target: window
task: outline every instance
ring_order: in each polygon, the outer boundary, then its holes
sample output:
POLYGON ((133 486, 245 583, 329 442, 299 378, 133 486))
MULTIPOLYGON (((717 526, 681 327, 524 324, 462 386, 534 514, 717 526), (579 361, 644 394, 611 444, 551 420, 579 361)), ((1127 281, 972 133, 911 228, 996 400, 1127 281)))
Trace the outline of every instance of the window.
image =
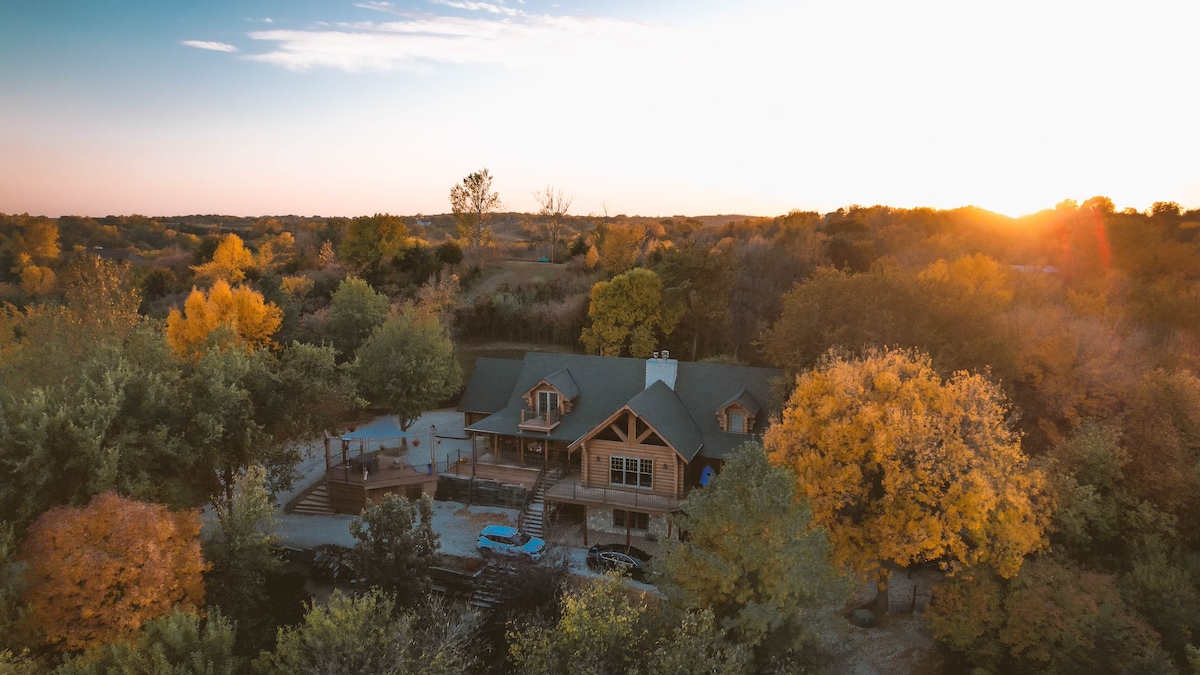
POLYGON ((736 433, 746 433, 745 426, 745 415, 741 412, 731 411, 728 413, 729 417, 729 431, 736 433))
POLYGON ((610 459, 610 484, 650 489, 653 487, 653 460, 647 459, 613 456, 610 459))
POLYGON ((559 407, 559 398, 557 392, 549 391, 538 391, 538 413, 544 414, 559 407))
POLYGON ((613 521, 614 527, 625 528, 636 530, 648 530, 649 520, 649 514, 638 512, 631 512, 620 510, 613 510, 613 521))

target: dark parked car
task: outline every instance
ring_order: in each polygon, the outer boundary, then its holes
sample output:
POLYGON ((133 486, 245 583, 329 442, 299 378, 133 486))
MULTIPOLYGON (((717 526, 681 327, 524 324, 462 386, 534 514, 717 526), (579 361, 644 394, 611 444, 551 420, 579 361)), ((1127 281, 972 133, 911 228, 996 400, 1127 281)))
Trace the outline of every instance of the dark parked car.
POLYGON ((618 570, 627 574, 634 579, 643 582, 649 581, 652 575, 649 569, 649 565, 652 557, 647 553, 635 547, 618 544, 594 545, 588 550, 586 561, 589 568, 598 571, 618 570))

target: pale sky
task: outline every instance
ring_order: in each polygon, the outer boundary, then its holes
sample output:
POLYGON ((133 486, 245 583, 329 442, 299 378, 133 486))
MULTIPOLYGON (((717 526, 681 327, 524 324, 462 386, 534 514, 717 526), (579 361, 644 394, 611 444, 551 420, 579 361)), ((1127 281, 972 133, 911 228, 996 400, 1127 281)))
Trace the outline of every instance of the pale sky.
POLYGON ((1105 194, 1120 208, 1171 200, 1200 209, 1200 2, 1025 1, 987 2, 624 0, 549 3, 536 0, 211 0, 200 2, 109 0, 3 0, 0 4, 0 212, 50 215, 339 215, 447 213, 449 188, 470 172, 488 167, 506 210, 535 211, 531 192, 552 183, 574 196, 573 213, 780 215, 792 209, 827 211, 851 204, 950 208, 971 204, 1013 216, 1105 194))

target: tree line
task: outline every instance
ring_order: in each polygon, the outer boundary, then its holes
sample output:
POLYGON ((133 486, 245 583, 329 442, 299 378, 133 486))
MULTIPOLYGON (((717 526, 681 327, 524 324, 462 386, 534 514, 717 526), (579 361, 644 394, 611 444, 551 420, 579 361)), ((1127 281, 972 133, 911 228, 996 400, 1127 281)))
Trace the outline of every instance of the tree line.
MULTIPOLYGON (((471 294, 503 261, 468 258, 458 242, 421 242, 398 217, 354 218, 302 256, 287 248, 284 228, 265 227, 253 242, 230 233, 207 237, 172 274, 195 290, 159 285, 168 274, 64 255, 46 221, 6 216, 1 246, 10 303, 0 315, 0 358, 6 389, 0 405, 5 470, 0 502, 13 525, 12 549, 41 515, 56 506, 80 507, 107 491, 183 509, 215 496, 232 505, 238 479, 259 465, 269 486, 283 485, 295 457, 295 442, 370 399, 400 412, 407 395, 372 384, 359 363, 392 363, 390 332, 469 338, 492 322, 478 320, 480 307, 506 307, 506 323, 541 315, 549 338, 591 353, 641 356, 667 345, 676 357, 774 365, 786 371, 764 456, 789 479, 805 510, 779 524, 827 538, 830 569, 883 580, 894 566, 931 565, 950 575, 936 590, 929 621, 948 672, 1189 672, 1196 658, 1200 584, 1195 527, 1200 459, 1200 382, 1195 375, 1198 212, 1159 202, 1145 212, 1116 211, 1108 199, 1094 198, 1013 220, 971 208, 948 211, 862 207, 707 225, 697 220, 561 219, 559 281, 471 294), (171 288, 172 305, 151 309, 140 294, 151 288, 171 288)), ((764 598, 743 618, 762 624, 751 631, 734 619, 746 608, 717 600, 730 576, 775 554, 706 572, 714 586, 672 598, 673 607, 712 611, 670 625, 726 631, 712 654, 741 655, 759 668, 783 669, 797 654, 766 654, 753 636, 809 625, 764 598)), ((534 630, 528 650, 549 673, 571 651, 534 630)), ((747 577, 784 598, 788 590, 770 585, 788 571, 776 569, 747 577)), ((447 365, 433 380, 453 383, 457 366, 447 365)), ((638 667, 632 656, 613 671, 638 667)))

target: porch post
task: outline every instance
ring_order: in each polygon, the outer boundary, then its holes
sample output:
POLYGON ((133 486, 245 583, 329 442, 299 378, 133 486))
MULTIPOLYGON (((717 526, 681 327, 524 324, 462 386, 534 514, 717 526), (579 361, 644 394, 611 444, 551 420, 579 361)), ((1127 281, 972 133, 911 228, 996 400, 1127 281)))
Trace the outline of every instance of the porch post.
POLYGON ((625 511, 626 529, 626 548, 630 547, 631 543, 631 529, 632 511, 625 511))
POLYGON ((588 530, 588 518, 587 507, 585 504, 583 507, 583 546, 586 547, 588 546, 587 536, 588 530))
POLYGON ((326 469, 324 479, 326 490, 326 494, 328 494, 329 482, 329 474, 331 466, 331 438, 327 430, 323 431, 324 437, 325 463, 326 469))

